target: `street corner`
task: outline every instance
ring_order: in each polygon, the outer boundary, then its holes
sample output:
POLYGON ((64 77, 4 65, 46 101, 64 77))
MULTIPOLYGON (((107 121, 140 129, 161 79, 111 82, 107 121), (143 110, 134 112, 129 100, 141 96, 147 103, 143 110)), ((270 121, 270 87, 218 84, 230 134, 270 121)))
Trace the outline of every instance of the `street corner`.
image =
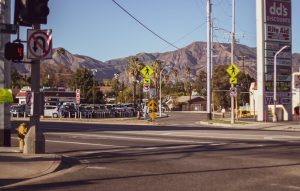
POLYGON ((0 152, 0 167, 1 171, 0 178, 0 188, 4 188, 11 185, 18 184, 24 181, 43 176, 59 170, 62 163, 62 157, 58 155, 54 154, 37 154, 27 155, 20 153, 12 152, 14 153, 4 152, 0 152))

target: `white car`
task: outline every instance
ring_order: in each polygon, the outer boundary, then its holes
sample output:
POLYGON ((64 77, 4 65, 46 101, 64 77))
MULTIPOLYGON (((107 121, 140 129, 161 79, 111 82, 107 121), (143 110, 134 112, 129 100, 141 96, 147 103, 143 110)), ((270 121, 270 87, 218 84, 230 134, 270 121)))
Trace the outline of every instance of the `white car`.
POLYGON ((45 106, 44 111, 44 115, 45 117, 49 117, 58 118, 59 116, 58 106, 54 106, 48 105, 49 106, 45 106))

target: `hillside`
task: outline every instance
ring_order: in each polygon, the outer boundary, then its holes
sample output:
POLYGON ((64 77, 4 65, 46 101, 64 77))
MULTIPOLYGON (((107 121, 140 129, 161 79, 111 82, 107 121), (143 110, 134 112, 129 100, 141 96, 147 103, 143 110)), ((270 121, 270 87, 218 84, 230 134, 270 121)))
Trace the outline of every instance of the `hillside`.
MULTIPOLYGON (((42 62, 41 68, 45 67, 60 68, 56 66, 62 65, 70 70, 75 71, 76 69, 85 67, 89 69, 97 69, 97 79, 111 79, 114 73, 118 72, 122 74, 123 78, 126 74, 124 72, 126 68, 128 57, 110 60, 105 62, 99 61, 87 56, 73 54, 62 48, 53 49, 53 54, 52 59, 46 60, 42 62)), ((150 63, 158 59, 175 65, 179 72, 179 78, 182 78, 186 67, 191 67, 191 75, 194 76, 201 70, 206 70, 206 42, 195 42, 185 47, 174 51, 159 53, 141 53, 131 56, 137 56, 144 64, 150 63)), ((236 45, 235 62, 242 71, 243 69, 253 77, 256 78, 256 48, 252 48, 244 45, 236 45)), ((230 55, 230 44, 222 43, 213 43, 213 67, 222 64, 230 64, 231 60, 230 55)), ((300 65, 300 53, 293 53, 293 70, 298 72, 300 65)), ((22 73, 28 73, 30 69, 30 65, 18 64, 12 64, 22 73)))

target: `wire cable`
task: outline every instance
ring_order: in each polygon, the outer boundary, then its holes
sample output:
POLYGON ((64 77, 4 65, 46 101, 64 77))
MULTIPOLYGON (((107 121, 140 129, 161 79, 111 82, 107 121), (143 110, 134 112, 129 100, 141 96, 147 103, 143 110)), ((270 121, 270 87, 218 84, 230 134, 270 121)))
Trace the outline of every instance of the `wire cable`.
POLYGON ((114 0, 112 0, 115 4, 125 12, 132 18, 141 25, 145 28, 150 32, 156 36, 160 39, 168 44, 173 47, 177 49, 179 49, 179 48, 165 39, 156 33, 140 21, 130 13, 127 10, 114 0))

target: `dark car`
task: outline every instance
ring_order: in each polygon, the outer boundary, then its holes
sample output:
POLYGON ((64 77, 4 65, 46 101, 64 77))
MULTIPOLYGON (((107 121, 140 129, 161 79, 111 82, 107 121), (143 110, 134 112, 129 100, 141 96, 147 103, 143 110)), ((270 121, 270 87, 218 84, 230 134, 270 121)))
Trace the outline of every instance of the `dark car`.
POLYGON ((15 117, 24 116, 26 111, 26 105, 12 105, 10 108, 10 113, 15 117))
POLYGON ((77 113, 77 109, 73 106, 75 105, 62 105, 59 109, 60 116, 65 118, 68 117, 75 117, 77 113))

